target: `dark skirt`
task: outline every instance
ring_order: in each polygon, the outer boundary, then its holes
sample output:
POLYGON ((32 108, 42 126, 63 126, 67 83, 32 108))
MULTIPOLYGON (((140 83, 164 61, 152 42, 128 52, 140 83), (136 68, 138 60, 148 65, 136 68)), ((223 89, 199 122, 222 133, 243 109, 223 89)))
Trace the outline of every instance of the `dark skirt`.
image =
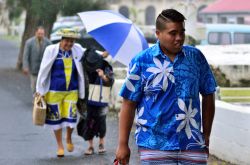
POLYGON ((85 118, 80 118, 78 125, 77 124, 78 135, 84 138, 84 140, 90 140, 94 138, 94 136, 102 138, 105 136, 106 132, 106 116, 108 108, 106 105, 106 107, 102 107, 90 105, 88 105, 87 108, 87 117, 85 118))

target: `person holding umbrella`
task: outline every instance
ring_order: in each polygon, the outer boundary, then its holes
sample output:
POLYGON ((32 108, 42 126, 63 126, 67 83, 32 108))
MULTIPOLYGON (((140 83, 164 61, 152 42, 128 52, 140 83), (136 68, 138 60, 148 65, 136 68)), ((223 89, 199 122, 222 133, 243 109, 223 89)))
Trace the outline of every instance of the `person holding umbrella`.
POLYGON ((105 52, 101 55, 97 53, 95 49, 90 48, 85 51, 83 59, 83 65, 86 71, 89 85, 88 101, 87 106, 87 115, 85 123, 79 123, 85 125, 79 127, 78 134, 86 140, 88 141, 89 145, 88 149, 85 151, 85 155, 90 155, 94 154, 93 140, 95 136, 99 137, 98 153, 101 154, 106 152, 104 145, 104 140, 106 132, 106 115, 108 111, 108 106, 110 95, 110 91, 112 86, 114 82, 114 78, 112 66, 108 62, 103 59, 104 54, 108 54, 105 52))
POLYGON ((137 128, 135 132, 136 142, 138 146, 141 163, 142 165, 161 164, 207 164, 209 152, 209 142, 215 110, 214 92, 216 91, 216 82, 210 67, 201 51, 194 47, 190 46, 183 46, 185 38, 185 17, 180 13, 173 9, 166 9, 159 14, 156 21, 156 33, 158 40, 155 45, 141 52, 134 57, 130 63, 128 75, 122 88, 120 94, 123 98, 119 121, 119 140, 116 155, 116 161, 124 165, 128 163, 130 155, 130 150, 128 144, 129 136, 135 115, 137 128), (202 110, 200 107, 200 93, 202 97, 202 110))
POLYGON ((85 96, 85 83, 84 79, 83 70, 80 60, 84 52, 84 50, 80 45, 75 43, 76 39, 80 38, 80 34, 76 30, 68 28, 70 29, 62 29, 57 33, 62 37, 60 42, 56 44, 48 46, 45 50, 38 75, 37 83, 36 88, 36 92, 44 97, 47 103, 48 109, 47 109, 45 125, 53 129, 58 147, 57 152, 58 157, 64 157, 64 148, 62 140, 62 128, 65 127, 67 128, 66 139, 66 146, 68 151, 71 152, 74 150, 74 147, 71 136, 74 128, 76 125, 77 118, 76 105, 78 98, 83 99, 85 96))

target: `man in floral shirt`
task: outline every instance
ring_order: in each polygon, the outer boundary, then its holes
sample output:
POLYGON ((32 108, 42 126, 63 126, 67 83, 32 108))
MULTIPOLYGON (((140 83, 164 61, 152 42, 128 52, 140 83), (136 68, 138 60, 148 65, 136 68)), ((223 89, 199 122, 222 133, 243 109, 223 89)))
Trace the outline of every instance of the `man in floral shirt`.
POLYGON ((130 150, 128 145, 128 141, 135 114, 136 116, 136 124, 137 128, 135 134, 136 142, 139 148, 141 164, 207 164, 209 150, 209 139, 215 110, 214 95, 216 88, 216 83, 214 77, 204 56, 198 49, 190 46, 183 46, 185 37, 184 16, 174 9, 166 9, 161 12, 156 21, 156 34, 158 38, 158 42, 153 46, 143 51, 133 58, 130 64, 128 75, 120 93, 123 99, 120 116, 119 127, 119 142, 116 153, 116 158, 120 163, 125 164, 129 161, 130 150), (199 97, 200 93, 202 97, 202 108, 200 108, 200 101, 199 97))

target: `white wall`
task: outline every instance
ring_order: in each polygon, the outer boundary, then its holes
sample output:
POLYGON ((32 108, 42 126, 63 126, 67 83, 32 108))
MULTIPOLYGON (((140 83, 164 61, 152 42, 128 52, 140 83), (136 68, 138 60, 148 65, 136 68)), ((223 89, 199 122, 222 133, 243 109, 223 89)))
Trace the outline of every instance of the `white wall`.
POLYGON ((216 112, 212 132, 211 136, 210 149, 210 153, 214 155, 223 160, 231 162, 235 164, 246 165, 250 165, 250 107, 237 106, 227 103, 220 101, 216 101, 216 112))
POLYGON ((118 112, 120 109, 122 101, 122 97, 120 96, 119 95, 120 90, 125 80, 123 79, 115 79, 115 81, 113 87, 112 86, 111 101, 110 108, 116 109, 118 112))

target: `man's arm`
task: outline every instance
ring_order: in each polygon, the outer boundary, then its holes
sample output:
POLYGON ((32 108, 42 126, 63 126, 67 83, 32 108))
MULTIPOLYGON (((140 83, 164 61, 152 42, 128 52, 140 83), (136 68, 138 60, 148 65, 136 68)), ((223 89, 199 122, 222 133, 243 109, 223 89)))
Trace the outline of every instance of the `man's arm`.
POLYGON ((202 116, 203 132, 205 140, 205 144, 208 148, 209 146, 209 142, 211 130, 215 112, 215 98, 214 94, 211 94, 207 95, 203 95, 202 98, 202 116))
POLYGON ((29 74, 29 62, 30 58, 29 60, 30 56, 29 58, 30 54, 30 46, 28 41, 26 41, 25 44, 23 56, 23 72, 25 75, 29 74))
POLYGON ((130 132, 133 124, 135 114, 135 110, 137 105, 137 103, 126 99, 123 99, 123 100, 120 113, 119 122, 119 135, 118 146, 116 152, 116 159, 123 164, 124 164, 128 163, 130 155, 130 150, 128 145, 130 132))

